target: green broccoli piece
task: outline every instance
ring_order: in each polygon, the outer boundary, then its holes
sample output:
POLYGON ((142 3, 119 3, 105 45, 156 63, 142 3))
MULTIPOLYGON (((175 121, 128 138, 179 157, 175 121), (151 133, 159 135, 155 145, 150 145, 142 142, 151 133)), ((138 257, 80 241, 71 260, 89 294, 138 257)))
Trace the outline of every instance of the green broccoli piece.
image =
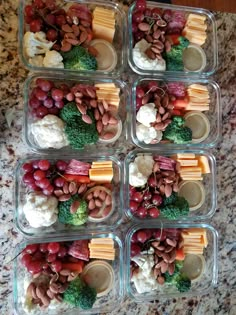
POLYGON ((81 225, 85 223, 86 223, 88 216, 87 208, 87 204, 85 200, 81 200, 77 194, 73 196, 68 200, 63 202, 59 202, 58 209, 59 210, 58 215, 58 219, 60 223, 75 225, 81 225), (70 207, 74 201, 79 201, 79 205, 77 210, 73 215, 70 211, 70 207))
POLYGON ((163 196, 163 199, 162 206, 172 205, 171 204, 175 203, 175 202, 177 198, 177 194, 176 192, 172 192, 172 193, 169 197, 163 196))
POLYGON ((171 276, 168 271, 164 274, 165 282, 165 283, 173 285, 175 285, 179 292, 188 292, 191 287, 191 280, 181 273, 181 270, 183 266, 183 261, 175 261, 175 270, 173 274, 171 276))
POLYGON ((86 284, 78 277, 76 279, 70 282, 68 287, 64 293, 63 296, 63 301, 72 305, 72 306, 79 307, 84 310, 91 309, 96 300, 97 294, 96 290, 95 289, 90 287, 86 284))
POLYGON ((60 117, 65 123, 65 133, 70 144, 74 149, 83 149, 85 145, 97 143, 99 136, 96 128, 95 119, 92 110, 87 110, 87 115, 92 119, 92 124, 88 124, 83 121, 81 113, 79 112, 75 103, 71 102, 66 104, 60 112, 60 117))
POLYGON ((182 59, 183 51, 189 44, 189 40, 186 38, 182 36, 180 36, 179 39, 179 44, 177 45, 173 45, 170 51, 164 53, 164 58, 166 61, 166 70, 171 71, 182 71, 184 70, 183 57, 182 59))
POLYGON ((61 54, 63 58, 64 67, 65 69, 78 70, 97 70, 97 62, 96 58, 89 53, 86 48, 85 48, 81 46, 75 46, 68 52, 61 52, 61 54))
POLYGON ((181 197, 177 196, 175 202, 172 204, 167 205, 163 206, 160 207, 161 214, 166 218, 173 220, 175 220, 179 218, 179 217, 186 216, 189 212, 189 205, 187 201, 184 197, 181 197))
POLYGON ((172 119, 172 121, 166 128, 163 132, 163 139, 167 139, 172 141, 177 144, 182 144, 189 143, 192 139, 192 131, 189 127, 183 126, 185 121, 183 117, 179 116, 173 116, 172 119))

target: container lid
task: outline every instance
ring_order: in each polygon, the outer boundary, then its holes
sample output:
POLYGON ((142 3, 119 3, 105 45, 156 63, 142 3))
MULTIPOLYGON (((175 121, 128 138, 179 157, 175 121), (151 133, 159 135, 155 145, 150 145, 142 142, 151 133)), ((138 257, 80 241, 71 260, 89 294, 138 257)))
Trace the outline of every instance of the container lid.
POLYGON ((181 273, 185 274, 191 281, 195 281, 199 279, 202 275, 204 272, 206 263, 205 259, 203 255, 187 254, 185 257, 183 264, 183 268, 181 269, 181 273))
POLYGON ((100 260, 96 260, 92 262, 85 266, 81 275, 82 279, 91 287, 97 290, 97 296, 100 297, 105 295, 112 289, 114 281, 114 271, 111 265, 105 261, 100 260))
POLYGON ((102 143, 107 143, 107 144, 115 142, 120 136, 122 132, 122 123, 120 118, 118 118, 118 124, 116 125, 110 125, 105 129, 106 133, 113 133, 115 134, 114 137, 110 138, 111 139, 106 139, 106 140, 102 138, 99 138, 99 142, 102 143))
POLYGON ((183 52, 183 59, 184 67, 186 71, 199 72, 203 70, 206 66, 206 55, 204 51, 199 45, 193 44, 189 44, 189 45, 183 52))
POLYGON ((90 46, 94 47, 97 50, 98 54, 96 57, 98 68, 97 70, 104 71, 111 71, 116 67, 117 63, 117 54, 113 46, 108 41, 101 39, 96 39, 90 42, 90 46))
POLYGON ((210 132, 210 124, 209 120, 206 115, 201 112, 197 111, 190 111, 184 116, 185 122, 185 126, 189 127, 192 131, 192 143, 199 143, 205 140, 208 136, 210 132))
POLYGON ((179 190, 178 192, 179 196, 184 197, 188 202, 190 211, 194 211, 200 208, 203 204, 205 200, 205 190, 203 184, 199 181, 182 181, 179 186, 179 190))

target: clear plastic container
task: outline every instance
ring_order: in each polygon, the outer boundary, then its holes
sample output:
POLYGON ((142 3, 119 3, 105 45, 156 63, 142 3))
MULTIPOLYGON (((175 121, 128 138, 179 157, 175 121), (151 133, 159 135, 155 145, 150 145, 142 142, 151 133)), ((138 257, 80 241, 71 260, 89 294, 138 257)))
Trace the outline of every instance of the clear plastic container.
POLYGON ((47 156, 33 156, 20 160, 16 168, 15 179, 15 190, 14 194, 15 206, 15 211, 14 218, 17 229, 26 237, 30 238, 53 237, 73 235, 96 232, 97 231, 108 231, 118 227, 121 222, 123 213, 123 167, 121 162, 117 158, 106 155, 87 155, 83 154, 75 155, 64 155, 51 155, 50 158, 47 156), (26 200, 27 188, 23 182, 22 178, 24 174, 22 167, 24 163, 40 159, 46 159, 52 162, 59 160, 68 161, 72 159, 76 159, 88 163, 94 161, 112 161, 113 171, 114 176, 111 183, 112 187, 112 192, 113 208, 110 215, 103 221, 99 222, 91 222, 89 219, 85 224, 78 226, 61 224, 58 221, 49 227, 33 228, 31 227, 25 217, 23 210, 23 206, 26 200))
POLYGON ((122 6, 117 3, 98 0, 93 1, 89 0, 86 1, 82 0, 70 1, 64 0, 60 0, 61 8, 67 7, 72 4, 81 3, 86 6, 93 11, 97 7, 101 8, 105 8, 111 10, 115 13, 115 33, 113 43, 114 48, 117 54, 117 63, 114 69, 110 71, 104 71, 100 70, 96 71, 79 71, 66 69, 54 68, 35 66, 31 65, 25 54, 24 47, 23 39, 25 32, 29 30, 29 25, 25 23, 24 10, 25 6, 33 2, 30 0, 20 0, 19 11, 19 51, 20 57, 22 62, 26 68, 32 71, 45 71, 55 73, 53 72, 69 73, 78 75, 99 76, 108 76, 117 77, 121 74, 127 63, 126 59, 126 31, 127 27, 126 22, 126 17, 124 12, 122 6))
POLYGON ((56 152, 64 154, 85 151, 89 152, 89 155, 92 152, 103 151, 107 153, 112 153, 115 151, 120 151, 125 146, 125 142, 127 138, 126 124, 127 112, 127 105, 129 101, 129 93, 127 87, 125 83, 119 80, 113 79, 108 79, 81 77, 69 75, 64 76, 60 78, 53 75, 46 75, 43 74, 39 75, 33 75, 28 78, 25 83, 24 90, 24 127, 23 131, 24 135, 24 139, 26 143, 32 151, 39 152, 43 154, 51 154, 56 152), (31 128, 32 124, 38 119, 33 116, 33 109, 29 105, 30 94, 35 86, 35 83, 38 78, 54 81, 56 87, 57 86, 63 83, 71 86, 77 83, 92 85, 102 83, 114 83, 118 89, 120 87, 120 100, 119 107, 117 113, 121 121, 122 125, 121 132, 118 138, 114 141, 110 143, 103 141, 99 141, 95 144, 85 146, 83 150, 78 150, 74 149, 70 146, 67 146, 60 149, 51 148, 45 149, 40 147, 36 142, 32 133, 31 128))
POLYGON ((180 222, 189 221, 204 221, 210 219, 214 215, 217 205, 217 198, 216 175, 216 163, 215 158, 212 154, 207 151, 203 149, 189 149, 183 150, 179 149, 171 150, 148 150, 144 151, 140 149, 137 149, 130 152, 127 156, 125 160, 125 170, 124 174, 125 178, 124 186, 125 194, 125 211, 127 216, 133 221, 137 223, 144 223, 148 222, 150 223, 155 222, 166 221, 168 220, 161 215, 156 218, 140 218, 136 216, 130 211, 129 180, 129 166, 139 154, 152 155, 150 156, 158 155, 170 157, 178 153, 193 153, 196 155, 202 155, 206 157, 208 161, 211 173, 209 174, 204 174, 201 183, 203 184, 205 192, 205 199, 201 206, 197 210, 189 211, 188 216, 179 217, 177 220, 180 222))
POLYGON ((217 69, 218 65, 218 55, 217 36, 217 32, 215 19, 213 14, 209 11, 204 9, 182 6, 166 4, 158 3, 150 1, 147 1, 147 8, 153 9, 154 8, 167 9, 176 11, 180 11, 184 12, 186 16, 191 13, 196 14, 200 14, 206 17, 207 31, 207 37, 206 41, 202 47, 206 55, 206 65, 204 69, 198 72, 182 71, 168 71, 148 70, 144 70, 137 66, 136 65, 133 59, 133 51, 132 53, 133 45, 132 18, 132 15, 135 10, 135 2, 130 6, 128 14, 128 31, 129 35, 128 46, 128 58, 129 64, 133 71, 141 75, 152 75, 159 76, 164 74, 168 76, 178 77, 177 76, 197 77, 201 76, 204 77, 212 75, 217 69))
POLYGON ((128 232, 126 238, 126 270, 125 274, 126 280, 126 291, 129 296, 133 300, 138 303, 145 303, 150 302, 157 299, 159 300, 162 298, 169 298, 185 296, 189 297, 192 296, 197 296, 208 293, 210 291, 216 286, 218 277, 218 263, 217 259, 218 253, 218 234, 216 230, 210 225, 203 223, 204 224, 180 223, 145 223, 143 224, 137 224, 131 227, 128 232), (131 277, 130 266, 131 258, 131 243, 132 235, 137 231, 141 229, 147 229, 151 231, 154 229, 182 229, 182 228, 186 229, 191 228, 202 228, 206 229, 206 233, 208 242, 208 246, 204 250, 203 255, 205 259, 205 266, 204 271, 200 279, 196 279, 196 281, 191 281, 191 287, 189 291, 184 293, 180 293, 175 286, 170 286, 164 285, 157 289, 149 292, 143 293, 138 293, 133 283, 130 281, 131 277))
MULTIPOLYGON (((113 267, 115 277, 113 286, 110 292, 104 296, 98 297, 92 309, 88 310, 82 310, 77 308, 73 308, 67 304, 63 303, 54 304, 51 308, 43 309, 37 308, 33 313, 39 315, 46 314, 51 315, 64 314, 68 315, 83 314, 90 314, 108 312, 119 306, 123 299, 123 267, 124 269, 123 260, 123 246, 121 240, 117 235, 112 233, 102 234, 91 234, 87 231, 81 236, 73 236, 75 237, 67 236, 52 239, 44 238, 40 238, 39 240, 31 242, 24 241, 16 248, 16 255, 20 253, 27 244, 55 242, 65 242, 70 241, 109 237, 113 239, 115 251, 115 257, 114 261, 105 260, 113 267)), ((23 308, 23 296, 28 286, 27 281, 31 280, 26 276, 30 275, 20 261, 22 256, 18 255, 14 262, 13 285, 14 310, 16 315, 21 315, 32 314, 23 308)))
MULTIPOLYGON (((138 79, 133 83, 132 88, 132 95, 131 110, 130 114, 131 118, 130 130, 132 141, 139 147, 146 149, 157 149, 161 148, 166 149, 166 148, 170 149, 180 147, 184 148, 189 147, 193 148, 198 147, 207 148, 216 146, 221 139, 222 127, 222 121, 221 102, 220 89, 217 83, 213 81, 209 80, 202 80, 182 78, 180 79, 164 77, 165 78, 144 78, 138 79), (210 102, 208 111, 204 111, 203 114, 208 118, 210 125, 210 130, 209 134, 206 139, 201 142, 197 143, 191 142, 187 144, 161 143, 161 142, 154 144, 146 144, 137 138, 136 129, 136 87, 140 85, 144 85, 149 83, 151 81, 157 82, 160 84, 165 84, 177 82, 182 83, 187 87, 192 84, 200 84, 208 88, 209 94, 210 102)), ((186 111, 187 114, 190 111, 186 111)))

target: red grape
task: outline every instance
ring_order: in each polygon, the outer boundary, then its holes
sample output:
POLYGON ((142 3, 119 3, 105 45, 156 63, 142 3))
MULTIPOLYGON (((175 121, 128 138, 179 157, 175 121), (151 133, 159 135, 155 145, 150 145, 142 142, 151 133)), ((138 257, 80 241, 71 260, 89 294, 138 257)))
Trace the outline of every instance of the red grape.
POLYGON ((133 196, 133 200, 140 203, 143 199, 143 193, 141 192, 136 191, 133 196))
POLYGON ((64 9, 60 9, 55 12, 54 13, 54 14, 59 16, 60 15, 64 16, 66 13, 64 9))
POLYGON ((44 190, 43 188, 43 194, 48 196, 52 195, 53 191, 54 191, 54 187, 51 185, 47 186, 44 190))
POLYGON ((150 81, 148 84, 148 90, 152 90, 150 91, 154 92, 158 90, 158 83, 155 81, 150 81))
POLYGON ((40 170, 45 171, 47 171, 50 167, 50 162, 47 160, 40 160, 38 164, 40 170))
POLYGON ((36 182, 36 185, 40 187, 42 189, 46 189, 50 184, 50 183, 49 179, 45 178, 42 179, 36 182))
POLYGON ((131 242, 133 243, 137 243, 138 242, 137 237, 137 232, 136 232, 132 235, 131 242))
POLYGON ((48 113, 54 115, 58 115, 59 113, 59 109, 57 107, 53 107, 48 109, 48 113))
POLYGON ((138 24, 142 22, 144 20, 144 16, 142 12, 137 11, 135 12, 134 12, 132 17, 132 21, 138 24))
POLYGON ((45 6, 44 2, 41 0, 34 0, 34 4, 37 9, 43 9, 45 6))
POLYGON ((141 204, 141 206, 146 207, 144 208, 148 208, 151 204, 152 203, 148 200, 144 200, 141 204))
POLYGON ((52 98, 50 97, 49 97, 45 99, 43 103, 44 106, 48 108, 52 108, 54 104, 54 102, 52 98))
POLYGON ((67 253, 67 251, 66 247, 62 246, 60 246, 60 250, 58 251, 57 256, 61 258, 65 257, 67 253))
POLYGON ((144 12, 145 17, 151 17, 152 13, 152 10, 148 8, 146 8, 146 10, 144 12))
POLYGON ((64 95, 63 91, 59 89, 53 89, 51 93, 52 98, 56 101, 61 101, 63 99, 64 95))
POLYGON ((64 15, 57 15, 56 18, 56 23, 58 26, 62 26, 62 25, 66 24, 66 20, 64 15))
POLYGON ((49 266, 48 262, 43 262, 42 264, 42 268, 43 270, 47 270, 49 266))
POLYGON ((52 41, 53 41, 57 40, 58 36, 58 34, 56 30, 54 29, 49 29, 46 34, 46 36, 47 40, 52 41))
POLYGON ((32 173, 25 173, 22 179, 23 179, 23 182, 28 184, 33 183, 35 183, 35 181, 34 177, 32 173))
POLYGON ((49 15, 46 15, 45 19, 48 24, 53 25, 56 23, 56 19, 55 15, 51 14, 47 14, 49 15))
POLYGON ((52 261, 51 268, 54 272, 60 272, 61 268, 62 270, 62 265, 61 261, 57 260, 56 259, 53 263, 52 261))
POLYGON ((59 188, 63 187, 64 183, 65 183, 65 179, 61 177, 57 177, 54 181, 55 186, 59 188))
POLYGON ((141 218, 145 218, 146 217, 148 213, 146 208, 141 206, 137 209, 137 212, 136 212, 139 217, 141 218))
POLYGON ((36 251, 33 255, 33 257, 32 257, 34 261, 41 260, 44 258, 44 254, 40 251, 36 251))
POLYGON ((146 191, 143 196, 143 198, 146 202, 146 200, 150 200, 152 197, 152 193, 150 191, 146 191))
POLYGON ((157 183, 156 184, 156 179, 154 175, 151 175, 148 180, 148 185, 151 187, 156 187, 157 183))
POLYGON ((40 191, 41 189, 34 183, 36 182, 32 183, 27 183, 27 187, 30 189, 34 191, 40 191))
POLYGON ((45 178, 46 174, 44 171, 40 170, 36 170, 33 175, 35 180, 39 181, 44 178, 45 178))
POLYGON ((166 232, 164 230, 158 229, 159 230, 154 230, 152 234, 152 236, 156 239, 160 239, 160 241, 164 241, 166 238, 166 232))
POLYGON ((138 111, 143 104, 142 103, 142 99, 137 97, 136 100, 136 111, 138 111))
POLYGON ((25 23, 28 24, 29 24, 33 21, 34 17, 26 16, 25 17, 25 23))
POLYGON ((34 160, 33 162, 32 160, 32 164, 34 169, 38 169, 38 165, 39 161, 38 160, 34 160))
POLYGON ((144 11, 146 8, 146 0, 136 0, 135 8, 140 11, 144 11))
POLYGON ((130 210, 132 213, 136 212, 137 209, 139 205, 139 203, 132 200, 130 202, 130 210))
POLYGON ((48 262, 52 262, 56 260, 57 257, 56 254, 48 254, 47 256, 47 260, 48 262))
POLYGON ((46 0, 46 2, 45 3, 47 8, 51 10, 49 11, 54 11, 56 9, 56 5, 55 0, 46 0))
POLYGON ((48 110, 47 108, 43 106, 39 106, 36 111, 37 115, 38 118, 42 118, 46 116, 47 114, 48 116, 48 110))
POLYGON ((65 170, 67 167, 67 162, 66 162, 62 160, 58 160, 56 163, 56 166, 59 171, 65 171, 65 170))
POLYGON ((32 163, 24 163, 22 167, 22 168, 25 172, 29 172, 33 171, 33 167, 32 163))
POLYGON ((29 246, 28 244, 24 250, 24 252, 29 253, 27 254, 32 254, 36 252, 38 249, 38 244, 30 244, 29 246))
POLYGON ((41 104, 41 102, 34 96, 32 96, 29 100, 29 106, 35 109, 39 107, 41 104))
POLYGON ((41 245, 40 243, 39 249, 41 252, 46 253, 48 250, 48 243, 42 243, 41 245))
POLYGON ((46 100, 47 96, 47 93, 40 88, 38 87, 36 91, 35 90, 35 95, 38 100, 42 101, 46 100))
POLYGON ((42 28, 42 21, 39 19, 35 19, 31 21, 30 24, 30 31, 35 33, 36 32, 40 32, 42 28))
POLYGON ((142 39, 143 39, 145 34, 141 31, 137 31, 139 32, 134 33, 134 38, 136 42, 138 42, 142 39))
POLYGON ((42 271, 42 262, 40 261, 31 261, 28 266, 28 268, 27 268, 30 273, 34 274, 38 273, 42 271))
POLYGON ((158 8, 153 8, 152 11, 152 17, 158 18, 156 17, 161 17, 161 10, 158 8))
POLYGON ((152 198, 152 203, 157 206, 161 205, 163 200, 162 201, 162 197, 158 194, 154 194, 152 198))
POLYGON ((136 89, 136 96, 139 98, 143 98, 145 94, 144 90, 141 86, 137 86, 136 89))
MULTIPOLYGON (((39 78, 36 80, 36 84, 39 88, 40 86, 40 89, 46 92, 49 92, 52 88, 55 85, 52 82, 44 79, 39 78)), ((35 92, 37 92, 37 88, 36 87, 35 92)))
POLYGON ((26 5, 24 11, 25 15, 28 17, 33 17, 34 14, 34 10, 32 5, 26 5))
POLYGON ((49 253, 54 254, 59 252, 60 248, 60 244, 57 242, 52 242, 48 244, 48 249, 49 253))
POLYGON ((136 23, 132 23, 132 33, 136 33, 138 30, 138 25, 136 23))
POLYGON ((153 207, 148 209, 148 213, 150 217, 155 218, 159 217, 160 213, 160 210, 157 208, 153 207))
POLYGON ((56 100, 55 105, 58 109, 62 109, 64 106, 64 101, 62 100, 58 101, 57 102, 56 100))
POLYGON ((32 260, 32 256, 30 254, 26 253, 26 255, 25 253, 21 259, 22 264, 26 267, 27 267, 32 260))
POLYGON ((131 257, 133 257, 140 254, 141 250, 141 249, 138 244, 136 244, 132 243, 131 246, 131 257))
POLYGON ((137 233, 137 240, 141 243, 145 243, 147 241, 148 237, 147 233, 145 231, 141 230, 140 229, 137 233))

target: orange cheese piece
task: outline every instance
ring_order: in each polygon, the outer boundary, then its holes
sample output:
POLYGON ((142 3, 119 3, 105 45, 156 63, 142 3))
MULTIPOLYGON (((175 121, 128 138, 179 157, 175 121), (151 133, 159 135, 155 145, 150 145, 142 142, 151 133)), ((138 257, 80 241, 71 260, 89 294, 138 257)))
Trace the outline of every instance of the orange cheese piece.
POLYGON ((208 160, 206 156, 200 156, 198 157, 197 157, 200 168, 201 166, 202 172, 203 174, 207 174, 211 173, 211 172, 208 160))
POLYGON ((97 6, 93 12, 93 20, 92 25, 94 38, 104 39, 105 40, 111 43, 113 42, 113 40, 115 32, 115 13, 113 10, 107 9, 100 7, 99 9, 97 6))
POLYGON ((105 259, 110 260, 114 260, 115 258, 115 252, 114 243, 113 239, 109 238, 98 238, 96 239, 92 239, 89 244, 90 256, 90 258, 105 259))

